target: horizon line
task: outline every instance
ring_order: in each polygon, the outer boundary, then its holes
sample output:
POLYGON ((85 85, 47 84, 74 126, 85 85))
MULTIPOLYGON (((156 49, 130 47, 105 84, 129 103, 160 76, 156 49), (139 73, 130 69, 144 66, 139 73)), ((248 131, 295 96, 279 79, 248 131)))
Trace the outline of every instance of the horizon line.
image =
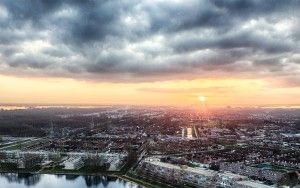
MULTIPOLYGON (((0 107, 3 106, 7 106, 14 107, 12 106, 19 107, 28 107, 26 108, 35 107, 44 107, 42 106, 49 107, 93 107, 114 106, 129 106, 142 107, 140 106, 149 107, 195 107, 199 106, 199 104, 191 105, 192 104, 182 105, 174 105, 170 104, 170 105, 149 104, 123 104, 113 103, 109 104, 101 103, 0 103, 0 107)), ((278 104, 258 105, 212 105, 206 104, 206 107, 219 108, 300 108, 300 104, 278 104)))

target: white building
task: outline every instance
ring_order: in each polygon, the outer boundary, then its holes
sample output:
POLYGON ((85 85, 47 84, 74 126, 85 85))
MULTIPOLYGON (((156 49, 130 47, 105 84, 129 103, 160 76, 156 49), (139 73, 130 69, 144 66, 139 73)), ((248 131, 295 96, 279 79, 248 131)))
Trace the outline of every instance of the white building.
POLYGON ((229 172, 219 172, 203 168, 198 167, 194 168, 186 166, 182 166, 169 163, 163 162, 158 158, 151 157, 144 160, 137 169, 137 172, 143 175, 147 178, 153 179, 159 181, 174 184, 181 186, 204 187, 211 187, 234 188, 271 188, 272 186, 266 185, 259 181, 254 181, 250 180, 247 176, 236 174, 229 172))
POLYGON ((239 181, 235 182, 234 188, 274 188, 274 187, 266 185, 261 182, 257 181, 245 180, 247 181, 239 181))
POLYGON ((64 168, 64 169, 71 170, 75 170, 80 168, 83 167, 84 164, 81 157, 70 157, 70 158, 63 162, 64 168))
POLYGON ((150 176, 172 183, 183 185, 189 185, 199 187, 209 187, 212 182, 213 178, 216 176, 217 172, 208 169, 200 168, 193 168, 185 166, 180 166, 168 163, 162 162, 157 159, 153 158, 149 158, 149 159, 144 160, 143 165, 145 166, 141 168, 141 170, 145 170, 150 172, 150 176))
POLYGON ((225 172, 223 173, 218 173, 217 178, 217 180, 216 185, 217 185, 224 188, 229 188, 230 186, 230 188, 234 185, 236 181, 248 180, 249 178, 246 176, 241 176, 243 175, 234 174, 229 172, 225 172))

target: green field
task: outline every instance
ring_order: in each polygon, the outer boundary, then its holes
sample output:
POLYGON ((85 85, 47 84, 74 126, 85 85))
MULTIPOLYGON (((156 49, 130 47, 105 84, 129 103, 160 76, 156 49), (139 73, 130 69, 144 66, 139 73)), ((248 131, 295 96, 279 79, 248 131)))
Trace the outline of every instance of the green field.
POLYGON ((252 166, 259 168, 272 170, 282 172, 288 172, 293 171, 298 169, 294 168, 286 167, 283 166, 275 165, 268 163, 259 163, 261 164, 254 165, 252 166))

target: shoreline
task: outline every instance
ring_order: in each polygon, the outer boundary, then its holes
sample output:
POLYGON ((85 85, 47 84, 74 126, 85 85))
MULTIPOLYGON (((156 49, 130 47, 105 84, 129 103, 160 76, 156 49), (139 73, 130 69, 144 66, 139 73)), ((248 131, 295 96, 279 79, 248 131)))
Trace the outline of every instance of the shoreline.
POLYGON ((128 174, 120 174, 120 172, 116 171, 110 171, 93 173, 83 172, 65 172, 67 171, 58 172, 40 171, 40 172, 25 170, 14 171, 2 170, 0 168, 0 173, 12 173, 19 174, 17 173, 24 174, 30 174, 35 175, 33 174, 38 174, 43 175, 41 174, 54 175, 68 175, 87 176, 106 176, 118 178, 135 184, 144 188, 161 188, 166 187, 171 188, 175 188, 174 186, 166 184, 159 182, 153 182, 153 180, 146 181, 146 179, 142 177, 136 178, 138 177, 133 177, 133 176, 127 173, 128 174))
POLYGON ((128 181, 129 182, 134 183, 145 188, 153 188, 153 185, 150 184, 146 182, 137 181, 133 181, 133 178, 130 178, 124 175, 119 174, 117 174, 121 172, 108 172, 110 171, 104 172, 93 173, 75 172, 58 172, 40 171, 42 172, 30 171, 26 170, 16 171, 0 170, 0 173, 7 173, 24 174, 33 174, 31 175, 37 174, 44 175, 42 174, 53 175, 68 175, 87 176, 106 176, 113 177, 128 181), (148 184, 148 186, 145 186, 145 184, 148 184))

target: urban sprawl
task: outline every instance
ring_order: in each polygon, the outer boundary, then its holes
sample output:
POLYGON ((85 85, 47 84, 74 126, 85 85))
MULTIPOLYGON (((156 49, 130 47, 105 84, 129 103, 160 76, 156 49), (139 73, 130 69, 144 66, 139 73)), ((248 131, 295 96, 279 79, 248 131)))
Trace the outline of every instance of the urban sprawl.
POLYGON ((103 106, 99 107, 31 107, 11 109, 1 108, 0 113, 0 171, 10 178, 16 173, 29 173, 33 175, 42 173, 57 174, 90 175, 107 174, 123 178, 137 183, 145 187, 184 187, 255 188, 282 187, 299 187, 300 181, 300 109, 274 108, 209 108, 205 106, 185 108, 165 107, 145 107, 103 106))

